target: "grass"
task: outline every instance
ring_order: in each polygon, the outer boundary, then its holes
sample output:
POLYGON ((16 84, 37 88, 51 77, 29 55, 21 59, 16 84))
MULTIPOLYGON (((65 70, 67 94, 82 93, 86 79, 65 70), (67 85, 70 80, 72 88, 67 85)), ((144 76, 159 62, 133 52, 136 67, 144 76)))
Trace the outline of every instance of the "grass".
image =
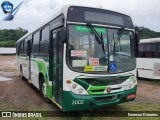
POLYGON ((36 105, 31 105, 27 104, 29 105, 26 104, 22 106, 18 106, 13 104, 3 103, 1 103, 0 106, 0 111, 49 111, 49 105, 48 104, 38 105, 40 106, 36 105))
POLYGON ((152 82, 154 82, 154 85, 159 86, 160 86, 160 80, 156 80, 152 82))
POLYGON ((160 80, 156 80, 152 79, 153 80, 144 78, 142 79, 143 78, 139 78, 139 80, 146 81, 150 83, 151 84, 155 85, 156 86, 160 86, 160 80))

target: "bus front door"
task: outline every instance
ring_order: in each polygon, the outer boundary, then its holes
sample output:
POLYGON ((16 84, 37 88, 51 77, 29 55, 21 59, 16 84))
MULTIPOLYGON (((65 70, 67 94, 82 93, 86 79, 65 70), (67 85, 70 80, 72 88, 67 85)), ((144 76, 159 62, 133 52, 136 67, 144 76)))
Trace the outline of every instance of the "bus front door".
POLYGON ((62 101, 62 83, 63 75, 62 71, 63 73, 62 64, 63 63, 62 60, 63 62, 62 57, 63 59, 62 54, 62 46, 59 41, 59 32, 54 32, 56 31, 52 32, 52 42, 51 42, 53 46, 53 66, 52 64, 53 69, 52 70, 53 74, 52 78, 53 77, 52 81, 54 82, 52 82, 53 88, 53 94, 54 98, 56 101, 56 103, 57 101, 60 105, 62 101))

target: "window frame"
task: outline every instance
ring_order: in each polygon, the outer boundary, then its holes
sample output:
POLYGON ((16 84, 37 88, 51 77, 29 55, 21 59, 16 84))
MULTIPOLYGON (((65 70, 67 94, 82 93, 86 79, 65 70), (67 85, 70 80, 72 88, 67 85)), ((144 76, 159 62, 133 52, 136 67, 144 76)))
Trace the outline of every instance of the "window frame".
POLYGON ((40 39, 41 39, 41 31, 39 30, 34 33, 33 33, 33 35, 32 35, 32 51, 31 51, 31 55, 35 56, 34 55, 39 55, 39 49, 40 47, 39 47, 40 39), (35 48, 35 45, 37 45, 38 46, 37 51, 34 51, 35 49, 33 49, 33 48, 35 48), (36 38, 38 40, 35 42, 35 37, 38 37, 38 38, 36 38), (37 34, 38 36, 36 36, 37 34), (37 43, 37 44, 36 44, 37 43))
POLYGON ((40 41, 39 41, 39 55, 49 55, 49 43, 50 41, 49 40, 50 40, 50 26, 49 25, 47 25, 41 29, 41 31, 40 31, 40 41), (47 41, 47 45, 48 45, 48 47, 47 47, 47 52, 42 52, 41 49, 44 41, 47 41), (45 32, 47 31, 48 33, 47 32, 48 36, 47 37, 49 37, 47 39, 46 38, 43 40, 43 30, 45 34, 45 32), (47 30, 45 31, 45 30, 47 30))

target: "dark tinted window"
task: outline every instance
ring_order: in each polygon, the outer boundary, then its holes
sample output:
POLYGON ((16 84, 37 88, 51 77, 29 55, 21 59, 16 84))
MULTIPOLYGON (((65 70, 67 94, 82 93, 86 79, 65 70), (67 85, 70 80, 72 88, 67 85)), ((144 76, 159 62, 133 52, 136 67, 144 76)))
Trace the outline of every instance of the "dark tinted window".
POLYGON ((42 31, 42 37, 41 41, 45 41, 49 39, 49 26, 45 27, 42 31))
POLYGON ((147 51, 154 52, 156 52, 157 48, 156 44, 154 43, 149 43, 151 44, 147 44, 147 51))
POLYGON ((43 54, 48 54, 49 44, 49 26, 45 27, 42 31, 41 35, 40 48, 40 53, 43 54))
POLYGON ((16 48, 17 55, 21 54, 20 53, 20 43, 21 42, 17 43, 16 48))
POLYGON ((155 43, 147 43, 145 44, 140 44, 139 47, 139 57, 146 58, 156 58, 157 56, 157 44, 155 43))
POLYGON ((139 53, 139 57, 146 57, 145 54, 145 50, 146 52, 145 47, 146 49, 145 45, 146 44, 140 44, 138 47, 139 53))
POLYGON ((159 51, 160 53, 160 43, 157 43, 157 51, 159 51))
POLYGON ((156 54, 157 50, 156 52, 157 48, 155 43, 150 43, 152 44, 147 44, 147 48, 146 57, 151 58, 155 58, 156 56, 156 54))
POLYGON ((19 54, 22 55, 24 51, 23 47, 24 49, 24 40, 22 40, 19 45, 19 54))
POLYGON ((39 31, 35 33, 33 37, 33 43, 39 43, 40 37, 40 32, 39 31))
POLYGON ((27 55, 27 39, 25 39, 24 44, 23 54, 26 55, 27 55))
POLYGON ((71 6, 68 10, 68 14, 67 19, 68 21, 77 22, 90 22, 96 24, 103 24, 117 26, 129 28, 133 29, 133 24, 131 18, 129 16, 121 14, 116 12, 105 10, 94 8, 83 7, 71 6))
POLYGON ((157 58, 160 58, 160 43, 157 43, 157 56, 156 54, 157 58))
POLYGON ((88 11, 84 12, 85 14, 85 20, 88 21, 92 21, 104 23, 106 22, 107 23, 116 24, 120 25, 124 25, 123 20, 123 18, 121 17, 109 14, 100 13, 96 12, 89 12, 88 11))
POLYGON ((36 32, 33 36, 32 50, 33 55, 34 54, 38 54, 39 52, 39 46, 40 36, 40 32, 38 32, 40 31, 36 32))

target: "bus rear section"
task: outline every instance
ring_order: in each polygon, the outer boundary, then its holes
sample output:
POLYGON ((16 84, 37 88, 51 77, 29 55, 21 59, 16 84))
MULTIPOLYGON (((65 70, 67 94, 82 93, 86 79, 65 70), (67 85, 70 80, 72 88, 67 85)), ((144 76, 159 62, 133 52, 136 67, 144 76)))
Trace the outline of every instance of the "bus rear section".
POLYGON ((139 48, 138 47, 139 53, 139 55, 137 59, 137 71, 138 77, 142 78, 153 79, 158 79, 156 80, 160 79, 160 59, 159 61, 160 53, 160 38, 150 38, 148 39, 144 39, 140 40, 140 42, 138 46, 139 48))

